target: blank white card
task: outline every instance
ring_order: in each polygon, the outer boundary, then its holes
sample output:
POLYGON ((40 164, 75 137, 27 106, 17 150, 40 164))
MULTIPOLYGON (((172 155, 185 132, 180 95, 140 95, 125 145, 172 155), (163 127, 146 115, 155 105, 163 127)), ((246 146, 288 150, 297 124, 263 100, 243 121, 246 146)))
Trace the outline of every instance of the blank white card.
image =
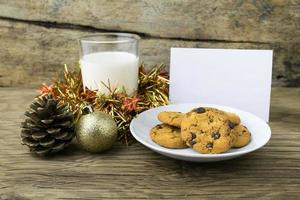
POLYGON ((254 114, 266 121, 269 121, 270 95, 271 91, 272 69, 272 64, 273 50, 248 50, 226 49, 209 49, 187 48, 171 48, 170 75, 170 99, 171 103, 202 103, 224 105, 244 110, 254 114))

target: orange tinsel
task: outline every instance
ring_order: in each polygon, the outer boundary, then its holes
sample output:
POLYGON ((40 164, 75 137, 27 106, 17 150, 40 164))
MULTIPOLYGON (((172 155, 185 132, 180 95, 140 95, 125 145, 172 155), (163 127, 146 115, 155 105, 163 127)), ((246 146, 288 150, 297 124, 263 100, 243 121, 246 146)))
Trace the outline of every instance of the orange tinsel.
POLYGON ((141 109, 137 106, 139 105, 137 104, 140 100, 136 95, 132 97, 125 97, 123 101, 123 107, 127 112, 131 112, 133 111, 137 112, 141 109))
POLYGON ((53 84, 49 85, 48 85, 44 83, 43 83, 41 87, 38 89, 38 93, 41 95, 51 93, 53 92, 53 84))

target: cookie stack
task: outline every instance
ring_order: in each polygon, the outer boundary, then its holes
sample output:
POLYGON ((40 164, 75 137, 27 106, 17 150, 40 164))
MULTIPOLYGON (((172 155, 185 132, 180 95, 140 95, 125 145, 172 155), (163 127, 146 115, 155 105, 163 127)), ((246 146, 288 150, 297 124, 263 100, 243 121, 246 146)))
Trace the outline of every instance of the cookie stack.
POLYGON ((153 141, 163 147, 174 149, 191 148, 200 153, 207 154, 213 154, 226 152, 231 148, 239 148, 247 145, 251 139, 251 134, 245 126, 241 124, 240 118, 236 114, 223 111, 215 108, 207 107, 200 107, 194 109, 187 113, 165 111, 158 114, 158 118, 162 123, 152 128, 150 132, 150 136, 153 141))

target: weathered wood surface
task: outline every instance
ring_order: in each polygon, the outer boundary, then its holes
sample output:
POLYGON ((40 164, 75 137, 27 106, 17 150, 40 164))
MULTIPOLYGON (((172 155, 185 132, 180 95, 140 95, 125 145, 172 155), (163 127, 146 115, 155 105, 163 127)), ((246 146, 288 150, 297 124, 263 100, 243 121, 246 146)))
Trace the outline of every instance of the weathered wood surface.
POLYGON ((163 62, 169 65, 169 47, 241 48, 260 49, 274 49, 273 85, 281 85, 300 86, 300 80, 300 23, 300 1, 262 0, 263 1, 235 0, 230 1, 224 0, 213 1, 199 0, 175 0, 169 1, 153 0, 149 1, 115 0, 107 1, 103 0, 69 1, 59 0, 27 1, 9 0, 0 0, 0 86, 14 86, 23 85, 28 87, 49 81, 55 72, 60 71, 64 63, 74 66, 78 61, 78 49, 77 38, 89 34, 110 31, 121 31, 137 33, 142 36, 141 47, 141 59, 150 65, 163 62))
MULTIPOLYGON (((52 78, 57 72, 61 72, 63 68, 64 63, 71 67, 77 65, 79 57, 78 43, 77 39, 87 34, 97 34, 97 32, 89 32, 82 30, 78 30, 54 28, 47 28, 30 24, 26 24, 18 22, 4 21, 0 21, 0 42, 1 46, 0 51, 0 86, 16 86, 20 85, 28 87, 35 87, 43 82, 50 82, 52 78)), ((273 85, 292 85, 296 86, 300 84, 300 69, 298 61, 299 57, 300 43, 278 44, 237 43, 219 42, 192 41, 167 39, 157 39, 149 37, 141 40, 141 59, 149 66, 160 63, 164 63, 169 64, 170 47, 177 47, 232 48, 267 49, 275 49, 273 76, 273 85)))
POLYGON ((300 30, 295 27, 300 25, 299 1, 289 0, 285 1, 279 0, 261 0, 257 1, 247 0, 217 0, 212 1, 202 0, 174 0, 170 1, 154 0, 142 0, 138 1, 134 0, 88 0, 84 1, 78 0, 72 0, 68 1, 58 0, 29 1, 9 0, 11 1, 3 0, 0 3, 0 12, 2 17, 26 20, 32 21, 53 22, 93 27, 97 29, 135 32, 155 37, 171 38, 223 40, 236 41, 271 42, 282 42, 300 40, 300 30))
POLYGON ((24 89, 1 88, 0 94, 0 199, 104 199, 146 199, 232 199, 236 198, 261 199, 299 199, 300 171, 300 88, 273 88, 272 93, 271 116, 270 124, 272 131, 272 137, 270 141, 264 148, 237 159, 215 163, 192 163, 174 160, 155 153, 140 144, 136 143, 128 148, 117 144, 112 150, 102 154, 92 154, 82 151, 74 144, 60 154, 46 159, 42 159, 31 155, 26 147, 20 145, 19 126, 25 109, 35 94, 34 90, 24 89))

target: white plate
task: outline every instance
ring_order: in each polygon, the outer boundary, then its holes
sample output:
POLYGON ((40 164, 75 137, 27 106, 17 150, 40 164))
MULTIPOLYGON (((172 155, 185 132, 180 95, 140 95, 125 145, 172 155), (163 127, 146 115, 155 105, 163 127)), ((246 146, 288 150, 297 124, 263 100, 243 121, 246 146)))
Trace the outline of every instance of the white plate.
POLYGON ((268 142, 271 137, 271 130, 267 123, 261 119, 254 115, 245 111, 224 106, 215 105, 209 104, 172 104, 174 105, 163 106, 148 110, 140 114, 134 119, 132 121, 130 125, 130 130, 133 136, 141 143, 154 151, 166 156, 173 158, 187 161, 200 162, 209 162, 226 160, 241 156, 256 150, 264 146, 268 142), (190 148, 184 149, 170 149, 162 147, 158 145, 152 141, 149 135, 151 128, 160 123, 157 118, 158 113, 162 111, 174 111, 187 112, 196 107, 214 107, 226 111, 235 113, 239 115, 241 119, 241 123, 247 126, 252 135, 250 143, 244 147, 240 148, 232 149, 224 153, 220 154, 201 154, 197 152, 190 148))

